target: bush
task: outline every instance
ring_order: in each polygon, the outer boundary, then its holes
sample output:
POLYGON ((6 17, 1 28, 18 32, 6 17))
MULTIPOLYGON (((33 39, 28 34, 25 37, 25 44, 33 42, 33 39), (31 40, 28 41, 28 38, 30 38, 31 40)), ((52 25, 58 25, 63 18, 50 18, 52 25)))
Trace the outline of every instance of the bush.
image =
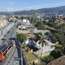
POLYGON ((55 59, 61 57, 59 56, 63 56, 62 55, 60 50, 55 50, 57 49, 54 50, 49 54, 55 58, 55 59))
POLYGON ((25 34, 17 34, 16 36, 19 41, 24 42, 27 38, 25 34))
POLYGON ((42 58, 42 61, 45 61, 47 63, 53 60, 55 58, 53 56, 49 55, 47 56, 42 58))

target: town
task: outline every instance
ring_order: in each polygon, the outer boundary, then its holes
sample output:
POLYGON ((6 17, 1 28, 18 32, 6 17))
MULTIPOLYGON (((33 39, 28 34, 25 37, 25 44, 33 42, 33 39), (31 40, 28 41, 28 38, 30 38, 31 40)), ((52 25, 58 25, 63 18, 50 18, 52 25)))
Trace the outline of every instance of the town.
POLYGON ((65 63, 63 59, 61 58, 64 58, 65 52, 65 43, 64 45, 65 41, 64 39, 65 37, 65 17, 63 15, 48 17, 42 17, 38 15, 26 16, 7 16, 4 15, 0 16, 0 65, 52 65, 57 62, 56 61, 55 59, 59 58, 61 59, 58 59, 57 63, 62 63, 63 61, 63 65, 65 63))

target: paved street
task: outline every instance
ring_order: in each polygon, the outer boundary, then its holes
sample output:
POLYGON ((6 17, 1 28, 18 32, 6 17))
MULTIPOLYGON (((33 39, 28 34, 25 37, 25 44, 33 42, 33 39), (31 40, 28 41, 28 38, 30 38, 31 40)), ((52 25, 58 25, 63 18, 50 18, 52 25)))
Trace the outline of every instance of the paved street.
MULTIPOLYGON (((19 65, 19 61, 18 54, 16 47, 15 46, 13 47, 8 51, 7 55, 7 59, 5 61, 1 62, 0 61, 0 65, 19 65)), ((22 65, 23 65, 23 58, 21 58, 21 61, 22 65)))
POLYGON ((19 65, 19 61, 16 61, 15 59, 17 56, 17 50, 15 49, 7 65, 19 65))

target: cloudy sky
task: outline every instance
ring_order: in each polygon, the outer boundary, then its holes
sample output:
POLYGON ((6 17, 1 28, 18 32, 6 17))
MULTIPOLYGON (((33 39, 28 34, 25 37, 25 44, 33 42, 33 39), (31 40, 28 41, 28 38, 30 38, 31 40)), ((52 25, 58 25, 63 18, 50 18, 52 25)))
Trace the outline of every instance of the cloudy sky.
POLYGON ((64 6, 65 4, 65 0, 0 0, 0 11, 9 11, 22 10, 28 10, 33 9, 46 8, 53 7, 64 6))

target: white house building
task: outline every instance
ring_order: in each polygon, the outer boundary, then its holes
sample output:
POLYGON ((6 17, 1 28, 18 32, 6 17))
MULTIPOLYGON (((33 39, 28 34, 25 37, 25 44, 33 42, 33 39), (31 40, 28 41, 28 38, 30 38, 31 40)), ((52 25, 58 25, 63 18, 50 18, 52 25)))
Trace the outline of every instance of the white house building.
POLYGON ((38 45, 39 41, 36 43, 38 47, 39 48, 40 48, 37 52, 33 52, 39 56, 45 56, 51 54, 49 53, 55 49, 55 45, 59 43, 58 42, 54 43, 51 42, 45 39, 44 38, 44 42, 42 42, 39 44, 38 45), (43 45, 42 46, 42 44, 43 44, 43 45))

